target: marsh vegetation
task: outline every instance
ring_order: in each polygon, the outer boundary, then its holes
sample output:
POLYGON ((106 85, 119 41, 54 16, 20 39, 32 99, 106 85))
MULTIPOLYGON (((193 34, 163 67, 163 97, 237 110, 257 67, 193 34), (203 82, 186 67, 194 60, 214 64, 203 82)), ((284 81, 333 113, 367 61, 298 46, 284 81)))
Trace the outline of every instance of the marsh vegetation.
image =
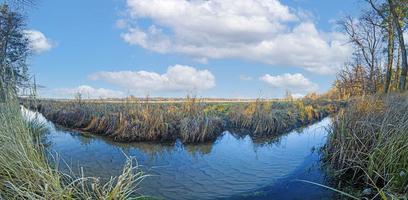
POLYGON ((95 134, 102 135, 112 138, 116 141, 128 142, 139 141, 174 141, 178 139, 185 143, 196 143, 213 141, 226 130, 232 130, 248 134, 254 137, 275 136, 316 121, 336 112, 344 103, 339 101, 321 100, 309 100, 305 99, 286 101, 276 101, 256 100, 252 102, 222 103, 208 103, 195 98, 186 98, 184 102, 178 103, 123 102, 119 103, 92 102, 41 100, 34 102, 27 99, 22 100, 23 105, 40 112, 48 119, 59 125, 95 134))
POLYGON ((332 173, 339 181, 339 186, 344 188, 352 185, 361 191, 366 190, 365 195, 371 198, 375 197, 380 199, 407 198, 408 188, 408 102, 407 95, 394 94, 387 96, 372 96, 355 98, 351 99, 347 108, 341 111, 333 121, 327 143, 323 151, 324 155, 324 161, 332 173))

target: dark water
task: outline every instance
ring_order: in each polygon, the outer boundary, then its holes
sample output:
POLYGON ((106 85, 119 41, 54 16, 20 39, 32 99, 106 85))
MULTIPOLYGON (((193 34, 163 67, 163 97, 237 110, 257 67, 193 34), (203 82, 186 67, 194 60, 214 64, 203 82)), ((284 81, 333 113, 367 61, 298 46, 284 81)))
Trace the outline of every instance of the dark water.
MULTIPOLYGON (((309 199, 331 199, 333 193, 323 188, 297 180, 306 180, 324 184, 325 180, 319 164, 319 155, 312 149, 317 149, 324 143, 327 134, 324 128, 332 122, 327 118, 301 130, 291 132, 276 138, 272 138, 254 141, 249 136, 239 137, 227 131, 212 144, 184 145, 180 143, 170 144, 144 143, 120 144, 98 137, 86 135, 70 130, 65 130, 54 126, 51 122, 47 122, 50 131, 45 138, 51 151, 56 153, 76 171, 81 166, 87 176, 98 176, 104 178, 119 175, 126 158, 125 155, 134 156, 143 170, 151 175, 144 180, 138 192, 163 199, 309 199)), ((42 116, 38 116, 44 120, 42 116)))

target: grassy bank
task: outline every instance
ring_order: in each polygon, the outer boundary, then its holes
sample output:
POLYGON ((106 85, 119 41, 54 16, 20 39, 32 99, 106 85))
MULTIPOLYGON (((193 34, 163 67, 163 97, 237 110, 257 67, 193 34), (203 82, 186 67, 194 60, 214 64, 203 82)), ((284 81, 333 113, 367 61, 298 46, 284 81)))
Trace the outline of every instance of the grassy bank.
POLYGON ((112 178, 108 183, 102 183, 96 178, 61 173, 56 165, 51 163, 59 163, 56 161, 52 162, 48 160, 45 155, 45 150, 40 141, 41 134, 45 131, 44 125, 35 121, 28 121, 23 118, 19 107, 17 103, 0 103, 0 199, 105 199, 127 199, 131 197, 141 198, 137 191, 137 187, 144 176, 138 169, 133 159, 129 159, 124 166, 123 173, 118 177, 112 178))
POLYGON ((363 97, 350 100, 348 107, 337 116, 334 120, 328 140, 323 152, 324 154, 324 161, 329 168, 333 173, 340 188, 346 188, 351 187, 358 190, 356 196, 366 196, 371 198, 386 199, 408 197, 408 95, 395 94, 387 96, 377 96, 363 97))
POLYGON ((341 104, 337 102, 312 100, 280 101, 275 102, 258 100, 253 102, 227 103, 209 103, 193 98, 188 98, 185 102, 177 103, 159 103, 137 102, 110 103, 98 102, 41 100, 35 103, 23 100, 24 105, 40 112, 48 119, 59 125, 109 137, 117 141, 127 142, 138 141, 174 141, 179 138, 185 143, 195 143, 213 141, 225 130, 232 130, 242 132, 259 137, 277 135, 308 124, 337 111, 341 104))

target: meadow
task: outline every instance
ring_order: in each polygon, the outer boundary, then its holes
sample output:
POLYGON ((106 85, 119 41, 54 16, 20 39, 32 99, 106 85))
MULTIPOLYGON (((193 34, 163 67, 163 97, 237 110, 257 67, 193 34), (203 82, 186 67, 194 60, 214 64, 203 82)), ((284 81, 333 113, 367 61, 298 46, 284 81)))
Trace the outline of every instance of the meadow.
POLYGON ((302 99, 287 101, 269 101, 258 99, 251 102, 208 102, 195 98, 187 98, 182 102, 170 102, 152 103, 144 101, 129 101, 115 102, 69 100, 71 101, 45 100, 32 101, 28 99, 21 99, 22 104, 30 109, 38 111, 51 121, 61 126, 108 137, 121 142, 149 141, 166 142, 175 141, 179 139, 184 143, 197 143, 213 141, 225 131, 229 130, 243 134, 248 134, 254 137, 262 137, 275 136, 287 132, 296 128, 310 124, 338 111, 346 103, 339 101, 302 99))

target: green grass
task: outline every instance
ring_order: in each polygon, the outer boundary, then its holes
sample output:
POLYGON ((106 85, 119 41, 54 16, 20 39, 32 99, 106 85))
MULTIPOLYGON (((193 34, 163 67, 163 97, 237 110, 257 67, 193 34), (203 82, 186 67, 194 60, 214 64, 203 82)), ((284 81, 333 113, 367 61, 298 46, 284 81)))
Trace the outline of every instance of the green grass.
POLYGON ((133 158, 128 159, 123 169, 123 173, 118 177, 112 177, 111 180, 105 183, 101 183, 98 178, 92 177, 86 177, 82 174, 78 176, 71 174, 65 174, 59 171, 57 166, 50 163, 59 163, 56 161, 52 162, 48 160, 45 155, 45 149, 41 142, 41 134, 45 130, 44 125, 36 121, 27 121, 22 117, 20 109, 17 103, 0 103, 0 199, 96 199, 119 199, 142 198, 137 192, 138 186, 145 176, 138 168, 133 158))
POLYGON ((336 117, 331 128, 327 143, 323 151, 324 157, 324 161, 337 180, 340 187, 353 187, 361 190, 371 188, 374 192, 367 196, 385 199, 408 197, 408 100, 407 95, 396 94, 387 96, 375 96, 363 97, 350 100, 349 106, 336 117))
POLYGON ((180 139, 185 143, 197 143, 213 141, 225 130, 246 130, 254 137, 274 136, 311 123, 337 111, 341 104, 337 102, 318 100, 314 101, 302 100, 283 102, 275 102, 259 100, 245 103, 207 103, 197 98, 187 98, 185 102, 167 103, 125 102, 121 103, 82 101, 64 101, 42 100, 35 103, 25 100, 21 101, 25 106, 39 111, 48 119, 62 126, 96 134, 107 136, 121 142, 144 141, 173 141, 180 139))

